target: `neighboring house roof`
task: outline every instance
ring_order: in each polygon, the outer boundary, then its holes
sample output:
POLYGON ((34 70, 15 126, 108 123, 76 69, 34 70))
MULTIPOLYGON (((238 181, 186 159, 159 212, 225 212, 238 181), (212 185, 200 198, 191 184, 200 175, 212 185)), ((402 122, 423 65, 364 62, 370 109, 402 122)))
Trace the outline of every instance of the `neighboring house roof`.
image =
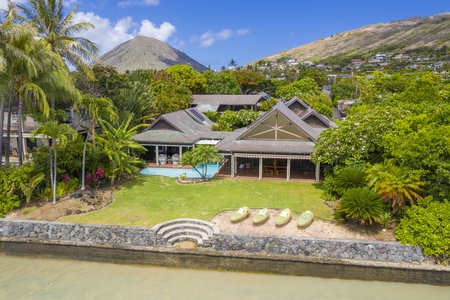
POLYGON ((259 102, 264 99, 264 95, 258 94, 254 95, 193 95, 192 105, 196 107, 200 111, 204 112, 209 111, 218 111, 220 105, 238 106, 242 106, 246 105, 255 106, 259 102))
POLYGON ((207 118, 203 113, 194 108, 184 110, 162 115, 143 132, 134 136, 133 139, 138 142, 142 143, 163 144, 184 144, 191 145, 202 139, 222 139, 227 133, 215 131, 211 131, 211 127, 214 123, 207 118))

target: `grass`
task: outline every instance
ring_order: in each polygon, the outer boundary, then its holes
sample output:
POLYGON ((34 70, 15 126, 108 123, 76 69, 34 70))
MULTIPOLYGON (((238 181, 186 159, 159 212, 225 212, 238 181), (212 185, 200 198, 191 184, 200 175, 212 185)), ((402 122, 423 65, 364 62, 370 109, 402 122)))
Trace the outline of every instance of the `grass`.
POLYGON ((320 197, 322 191, 319 184, 302 182, 223 179, 214 179, 207 183, 184 185, 177 184, 176 179, 160 176, 148 176, 140 175, 114 191, 114 202, 103 210, 80 215, 75 215, 64 217, 58 220, 66 222, 136 226, 151 226, 169 220, 180 218, 194 218, 206 220, 210 220, 219 212, 230 210, 235 210, 244 205, 254 208, 289 208, 294 212, 300 213, 305 210, 312 210, 316 217, 325 220, 332 220, 332 210, 325 205, 320 197))

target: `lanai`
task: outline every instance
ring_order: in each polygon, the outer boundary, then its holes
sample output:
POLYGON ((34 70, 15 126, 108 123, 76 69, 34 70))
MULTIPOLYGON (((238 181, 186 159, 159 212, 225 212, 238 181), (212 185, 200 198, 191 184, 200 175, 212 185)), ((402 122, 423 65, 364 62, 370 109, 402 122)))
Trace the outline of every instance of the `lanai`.
POLYGON ((320 165, 314 165, 311 161, 311 155, 314 151, 314 143, 322 130, 336 125, 327 118, 309 107, 307 103, 296 98, 286 103, 280 102, 248 127, 234 132, 219 142, 216 146, 221 154, 228 156, 231 164, 230 173, 232 178, 242 169, 246 169, 250 162, 252 168, 256 164, 258 171, 258 178, 262 179, 265 175, 285 175, 287 180, 291 180, 291 171, 296 168, 314 172, 315 181, 320 181, 320 165), (296 110, 292 107, 303 107, 296 110))

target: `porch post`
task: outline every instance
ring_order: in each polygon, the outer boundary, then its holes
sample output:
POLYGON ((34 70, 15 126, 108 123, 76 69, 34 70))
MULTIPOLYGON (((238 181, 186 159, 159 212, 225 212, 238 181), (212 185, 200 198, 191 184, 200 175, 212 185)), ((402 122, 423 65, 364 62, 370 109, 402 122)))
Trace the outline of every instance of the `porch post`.
POLYGON ((231 156, 231 178, 234 178, 235 174, 235 158, 233 154, 231 156))
POLYGON ((287 160, 287 180, 289 181, 291 178, 291 160, 289 157, 287 160))
POLYGON ((315 181, 318 182, 320 181, 320 163, 318 163, 317 165, 316 163, 315 177, 315 181))
POLYGON ((259 175, 258 179, 262 179, 263 178, 262 174, 263 170, 263 159, 261 158, 259 158, 259 175))
POLYGON ((155 156, 156 166, 159 166, 158 153, 159 155, 159 147, 157 144, 155 147, 155 156))

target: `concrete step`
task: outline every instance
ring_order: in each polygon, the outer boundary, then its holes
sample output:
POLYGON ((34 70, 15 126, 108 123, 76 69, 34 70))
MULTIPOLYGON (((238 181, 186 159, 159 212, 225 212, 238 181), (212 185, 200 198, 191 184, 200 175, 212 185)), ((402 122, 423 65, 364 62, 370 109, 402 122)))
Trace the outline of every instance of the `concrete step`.
POLYGON ((159 238, 159 236, 163 236, 168 233, 174 230, 178 230, 183 229, 187 231, 191 230, 194 231, 201 231, 207 235, 213 235, 214 233, 213 229, 211 227, 199 224, 187 223, 174 223, 176 224, 171 224, 167 226, 163 227, 157 231, 156 230, 156 234, 159 238))
POLYGON ((178 219, 172 220, 155 225, 152 229, 157 233, 164 228, 175 224, 195 224, 207 226, 212 229, 213 233, 218 233, 219 231, 218 227, 211 223, 203 220, 184 218, 180 218, 182 219, 178 219))
POLYGON ((174 237, 179 236, 186 235, 190 235, 198 237, 202 239, 203 240, 208 240, 209 238, 209 236, 205 233, 201 231, 194 230, 178 229, 179 230, 174 230, 167 232, 161 238, 167 241, 174 237))
POLYGON ((189 241, 197 243, 198 246, 202 246, 203 244, 203 240, 199 237, 193 235, 185 234, 186 235, 181 235, 175 236, 168 240, 167 243, 167 244, 172 245, 184 241, 189 241))

